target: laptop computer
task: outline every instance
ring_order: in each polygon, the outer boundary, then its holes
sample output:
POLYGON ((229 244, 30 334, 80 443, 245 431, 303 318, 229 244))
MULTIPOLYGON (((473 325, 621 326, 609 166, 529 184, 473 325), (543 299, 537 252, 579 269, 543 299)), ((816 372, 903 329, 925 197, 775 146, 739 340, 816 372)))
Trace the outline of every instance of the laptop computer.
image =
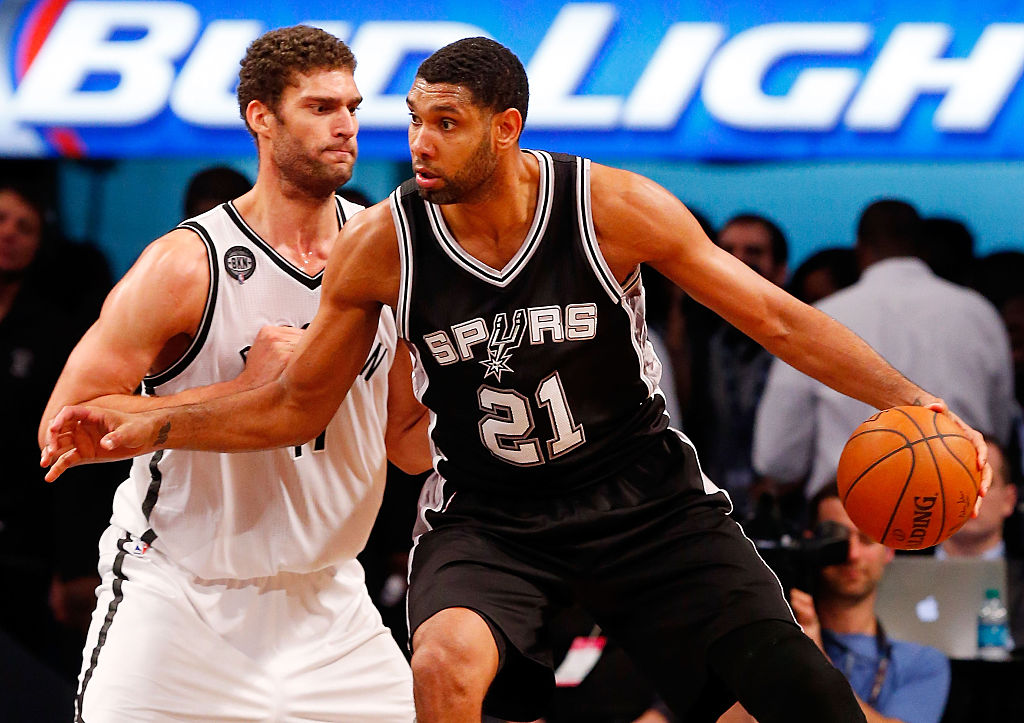
POLYGON ((1006 560, 954 559, 941 560, 922 556, 897 556, 888 566, 879 587, 876 610, 888 637, 933 646, 953 659, 969 659, 977 657, 977 616, 988 588, 1000 590, 1001 599, 1006 603, 1006 560))

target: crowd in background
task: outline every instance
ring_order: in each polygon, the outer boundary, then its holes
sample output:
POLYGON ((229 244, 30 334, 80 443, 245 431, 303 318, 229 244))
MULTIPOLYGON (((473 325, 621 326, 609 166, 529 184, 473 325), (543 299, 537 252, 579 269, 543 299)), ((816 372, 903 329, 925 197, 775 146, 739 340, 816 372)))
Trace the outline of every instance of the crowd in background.
MULTIPOLYGON (((976 257, 968 219, 920 218, 915 208, 897 199, 884 199, 866 208, 860 219, 850 219, 851 236, 821 250, 791 269, 784 229, 765 217, 745 209, 716 229, 699 217, 710 238, 769 280, 850 326, 910 378, 948 401, 952 409, 991 440, 999 467, 993 496, 979 517, 936 553, 942 556, 1002 556, 1012 561, 1024 557, 1024 528, 1019 500, 1024 439, 1024 252, 1010 249, 976 257)), ((96 541, 107 524, 113 490, 126 474, 124 465, 82 466, 47 486, 39 469, 36 425, 68 352, 95 318, 113 282, 105 259, 92 245, 63 238, 56 215, 56 182, 44 165, 7 165, 0 181, 0 396, 4 401, 0 498, 0 569, 7 593, 0 597, 0 662, 8 697, 50 691, 72 696, 96 583, 96 541)), ((838 445, 871 410, 837 395, 773 359, 765 350, 669 284, 653 269, 644 269, 648 331, 663 363, 662 387, 673 424, 694 441, 707 476, 730 493, 736 517, 752 539, 802 535, 820 520, 821 493, 833 483, 838 445)), ((393 633, 404 647, 406 559, 420 481, 393 470, 375 532, 362 556, 369 589, 393 633)), ((621 652, 610 643, 583 682, 561 687, 547 721, 663 721, 671 719, 621 652)), ((201 174, 183 194, 185 218, 244 192, 250 182, 235 171, 221 168, 201 174)), ((557 651, 566 656, 575 639, 601 636, 583 611, 568 610, 551 633, 557 651)), ((1009 582, 1010 604, 1017 640, 1024 643, 1019 565, 1013 565, 1009 582)), ((869 542, 851 544, 851 555, 872 554, 869 542)))

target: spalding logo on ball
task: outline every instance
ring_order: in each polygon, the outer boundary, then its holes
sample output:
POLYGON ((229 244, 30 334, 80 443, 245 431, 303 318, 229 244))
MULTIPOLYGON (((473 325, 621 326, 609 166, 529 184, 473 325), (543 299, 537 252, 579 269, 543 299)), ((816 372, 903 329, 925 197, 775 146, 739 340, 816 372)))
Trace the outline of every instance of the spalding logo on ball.
POLYGON ((920 549, 938 544, 958 530, 970 517, 980 489, 981 477, 974 445, 948 416, 917 406, 901 406, 885 410, 870 417, 853 432, 843 450, 837 470, 837 479, 840 498, 852 521, 871 538, 893 548, 920 549))

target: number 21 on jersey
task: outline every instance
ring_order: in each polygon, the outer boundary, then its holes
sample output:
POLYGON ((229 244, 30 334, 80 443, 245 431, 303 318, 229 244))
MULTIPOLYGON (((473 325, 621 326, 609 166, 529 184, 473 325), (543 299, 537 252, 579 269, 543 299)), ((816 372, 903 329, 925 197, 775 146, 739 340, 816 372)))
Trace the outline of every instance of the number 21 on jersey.
POLYGON ((481 440, 493 455, 504 461, 521 466, 539 465, 565 454, 586 442, 584 427, 574 421, 559 375, 555 371, 539 384, 532 400, 516 390, 495 388, 484 384, 477 391, 479 408, 486 413, 478 424, 481 440), (544 408, 550 417, 554 438, 545 441, 531 435, 535 429, 533 400, 538 408, 544 408))

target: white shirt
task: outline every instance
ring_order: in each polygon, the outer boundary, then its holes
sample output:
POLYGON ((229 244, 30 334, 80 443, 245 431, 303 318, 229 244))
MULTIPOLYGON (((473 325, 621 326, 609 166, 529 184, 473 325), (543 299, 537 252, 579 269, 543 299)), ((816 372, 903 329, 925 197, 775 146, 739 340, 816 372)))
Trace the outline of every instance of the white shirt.
MULTIPOLYGON (((822 300, 817 307, 854 331, 908 378, 926 390, 943 398, 951 409, 969 425, 1005 443, 1010 432, 1014 395, 1011 357, 1006 329, 996 309, 980 294, 935 276, 923 261, 911 256, 879 261, 866 269, 857 283, 822 300)), ((851 432, 874 411, 870 406, 840 394, 776 359, 772 365, 764 394, 759 405, 754 431, 753 462, 757 472, 788 482, 808 476, 805 493, 809 498, 834 477, 840 454, 851 432)))

